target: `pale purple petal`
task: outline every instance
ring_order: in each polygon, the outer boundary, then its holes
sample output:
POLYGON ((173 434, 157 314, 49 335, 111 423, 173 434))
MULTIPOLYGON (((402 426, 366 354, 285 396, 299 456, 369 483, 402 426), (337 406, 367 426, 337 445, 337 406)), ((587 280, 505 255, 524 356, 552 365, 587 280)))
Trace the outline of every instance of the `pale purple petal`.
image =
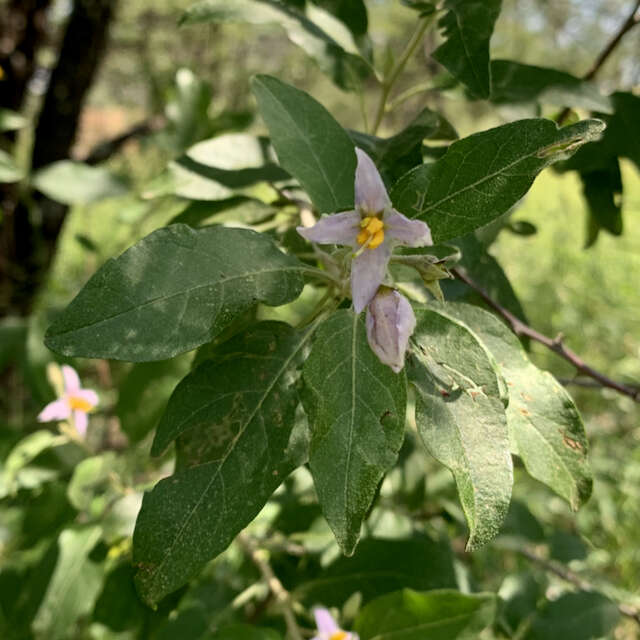
POLYGON ((355 204, 366 212, 372 214, 381 212, 391 205, 388 194, 382 179, 375 165, 371 159, 363 150, 357 148, 355 149, 358 161, 355 176, 355 204))
POLYGON ((394 290, 382 288, 367 307, 366 324, 368 341, 371 348, 383 364, 389 365, 396 374, 402 370, 409 339, 415 329, 416 321, 414 313, 410 304, 406 298, 394 290))
POLYGON ((340 630, 340 629, 328 610, 324 608, 317 608, 313 611, 318 631, 322 634, 331 634, 340 630))
POLYGON ((88 415, 85 411, 75 410, 73 414, 74 425, 76 429, 80 436, 84 437, 86 433, 88 425, 88 415))
POLYGON ((417 247, 430 246, 433 244, 430 230, 428 226, 425 222, 418 220, 411 220, 394 209, 384 216, 386 231, 392 239, 403 245, 411 247, 417 247))
POLYGON ((58 399, 46 405, 37 417, 38 421, 43 422, 47 422, 55 420, 64 420, 69 418, 71 414, 71 410, 66 400, 64 399, 58 399))
POLYGON ((66 392, 74 392, 80 389, 80 380, 78 375, 74 368, 68 365, 62 365, 61 369, 62 371, 64 382, 66 392))
POLYGON ((297 231, 301 236, 310 241, 322 244, 336 244, 352 246, 356 243, 356 237, 360 230, 360 226, 361 216, 355 211, 347 211, 340 213, 321 217, 319 221, 312 227, 297 227, 297 231))
POLYGON ((80 398, 88 402, 93 407, 97 405, 99 401, 97 393, 93 390, 89 389, 79 389, 72 394, 75 397, 80 398))
POLYGON ((384 279, 392 248, 390 242, 386 241, 375 249, 366 249, 357 257, 353 259, 351 271, 351 289, 353 302, 356 313, 360 313, 373 298, 384 279))

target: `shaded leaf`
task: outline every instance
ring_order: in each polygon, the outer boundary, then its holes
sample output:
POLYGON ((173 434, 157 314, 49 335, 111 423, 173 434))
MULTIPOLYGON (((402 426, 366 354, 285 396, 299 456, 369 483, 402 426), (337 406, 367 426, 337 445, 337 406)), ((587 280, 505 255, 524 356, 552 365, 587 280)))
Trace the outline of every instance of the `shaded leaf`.
POLYGON ((19 113, 5 108, 0 108, 0 132, 17 130, 22 128, 28 124, 28 120, 19 113))
POLYGON ((49 165, 37 171, 32 178, 33 186, 45 195, 51 199, 67 205, 91 203, 105 198, 118 196, 127 192, 127 185, 106 168, 91 166, 82 163, 69 160, 62 160, 49 165))
POLYGON ((422 143, 425 138, 451 140, 458 137, 456 131, 448 121, 438 113, 427 108, 423 108, 416 118, 404 129, 397 134, 389 138, 383 138, 351 130, 349 134, 356 145, 366 151, 374 161, 388 184, 392 184, 406 172, 423 162, 422 151, 422 143))
POLYGON ((501 381, 496 371, 497 365, 476 335, 464 324, 446 315, 447 306, 437 310, 416 308, 417 325, 412 340, 415 348, 408 364, 409 378, 416 391, 416 421, 420 435, 426 447, 433 456, 452 471, 470 531, 467 549, 477 548, 497 535, 508 509, 513 481, 513 474, 506 420, 502 401, 503 391, 501 381))
POLYGON ((370 72, 368 64, 358 54, 354 43, 345 51, 343 40, 339 43, 296 7, 276 0, 236 0, 232 3, 222 0, 201 0, 187 9, 181 20, 182 24, 192 24, 214 22, 244 22, 256 25, 276 24, 283 28, 291 42, 299 46, 312 58, 317 62, 321 70, 329 75, 341 89, 353 89, 358 87, 362 79, 368 76, 370 72))
POLYGON ((213 201, 191 201, 181 212, 171 219, 170 224, 182 223, 194 227, 214 224, 237 223, 247 225, 255 224, 274 214, 276 209, 260 200, 241 196, 235 196, 223 200, 213 201))
POLYGON ((102 569, 88 559, 89 554, 100 538, 100 527, 88 527, 83 529, 69 529, 62 532, 58 540, 58 557, 56 566, 43 600, 32 623, 33 630, 38 634, 51 640, 68 638, 78 618, 90 612, 102 585, 103 577, 102 569))
POLYGON ((437 23, 442 30, 446 40, 433 52, 433 57, 461 82, 466 85, 473 94, 479 97, 488 98, 491 90, 491 80, 489 60, 489 46, 494 27, 501 8, 501 0, 445 0, 444 7, 448 12, 437 23))
POLYGON ((619 162, 618 158, 611 158, 609 165, 605 168, 588 171, 583 171, 579 174, 583 184, 583 193, 588 207, 588 211, 598 229, 603 228, 615 235, 621 235, 623 230, 623 223, 621 207, 621 200, 623 188, 619 162))
POLYGON ((166 406, 167 399, 182 377, 188 373, 191 359, 187 356, 178 358, 148 363, 141 363, 134 365, 124 378, 119 388, 116 410, 122 429, 132 442, 137 442, 144 438, 157 424, 166 406))
POLYGON ((557 107, 571 106, 604 113, 612 113, 613 109, 610 98, 602 95, 595 84, 581 79, 558 69, 535 66, 507 60, 492 60, 491 65, 492 84, 491 89, 491 101, 498 104, 506 103, 537 102, 553 105, 557 107))
POLYGON ((364 0, 312 0, 312 2, 330 13, 344 23, 355 36, 362 36, 366 34, 368 29, 368 20, 367 9, 364 0))
POLYGON ((222 627, 213 633, 212 640, 281 640, 282 636, 273 629, 262 628, 246 624, 238 624, 229 626, 222 627))
POLYGON ((307 94, 270 76, 259 75, 254 77, 251 87, 257 99, 260 112, 268 127, 273 145, 283 168, 296 178, 307 192, 319 213, 339 212, 354 207, 354 179, 356 164, 354 146, 347 133, 321 105, 307 94))
POLYGON ((0 183, 12 183, 21 180, 24 176, 24 171, 16 165, 14 158, 4 150, 0 149, 0 183))
POLYGON ((380 595, 402 588, 426 589, 455 587, 456 581, 453 564, 453 555, 447 542, 433 540, 424 534, 403 540, 365 538, 360 542, 353 557, 342 556, 322 571, 321 577, 299 585, 293 595, 311 605, 320 601, 327 606, 340 606, 356 592, 361 592, 363 604, 380 595))
POLYGON ((415 591, 410 589, 405 589, 379 597, 365 606, 356 619, 355 628, 362 640, 425 640, 454 640, 458 638, 469 638, 471 634, 477 634, 493 622, 496 610, 496 597, 492 594, 482 594, 466 595, 454 590, 415 591))
POLYGON ((217 357, 201 365, 176 388, 160 426, 154 444, 154 451, 159 452, 174 438, 196 428, 203 435, 191 457, 195 465, 159 482, 152 492, 145 494, 134 535, 134 562, 138 569, 136 580, 141 596, 151 604, 187 582, 205 563, 226 549, 237 533, 254 518, 280 483, 305 458, 304 435, 294 428, 295 409, 298 402, 294 376, 304 346, 314 332, 314 325, 301 334, 281 323, 262 323, 226 344, 217 357))
POLYGON ((556 600, 548 603, 544 609, 535 617, 530 631, 526 636, 526 640, 594 640, 606 636, 618 623, 620 616, 617 605, 599 593, 586 592, 564 593, 556 600))
POLYGON ((307 392, 302 402, 309 417, 311 436, 309 462, 319 500, 325 516, 345 554, 352 554, 359 538, 361 525, 384 473, 394 464, 403 440, 406 399, 405 374, 396 374, 380 362, 368 345, 364 321, 351 311, 343 310, 337 312, 322 324, 303 370, 307 392))
POLYGON ((153 232, 117 258, 109 260, 91 279, 47 331, 45 342, 49 348, 66 355, 110 358, 137 362, 161 360, 194 348, 212 339, 236 317, 259 301, 276 306, 294 300, 302 290, 304 265, 292 257, 281 253, 269 238, 249 230, 218 227, 206 227, 195 230, 185 225, 176 224, 153 232))
POLYGON ((529 119, 518 121, 475 134, 453 143, 443 157, 434 163, 417 167, 400 179, 393 189, 391 196, 396 208, 407 216, 425 220, 430 226, 434 241, 438 243, 461 236, 487 224, 505 212, 525 194, 540 171, 551 164, 572 154, 581 146, 597 138, 604 129, 604 124, 597 120, 588 120, 560 129, 551 121, 543 119, 529 119))
POLYGON ((591 493, 592 479, 587 458, 587 440, 582 420, 572 399, 565 389, 547 372, 541 371, 530 362, 516 336, 499 320, 492 314, 473 306, 454 303, 446 306, 446 312, 464 321, 479 336, 496 358, 507 382, 509 393, 509 404, 507 410, 507 423, 516 451, 523 461, 530 475, 548 486, 565 499, 576 509, 588 499, 591 493))

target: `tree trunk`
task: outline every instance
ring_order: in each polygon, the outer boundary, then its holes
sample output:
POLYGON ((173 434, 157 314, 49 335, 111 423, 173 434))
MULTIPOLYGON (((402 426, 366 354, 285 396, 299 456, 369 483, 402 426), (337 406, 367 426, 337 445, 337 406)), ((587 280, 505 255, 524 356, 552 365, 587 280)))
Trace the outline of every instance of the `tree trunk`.
MULTIPOLYGON (((37 124, 32 155, 32 169, 36 170, 56 161, 68 158, 77 132, 80 113, 87 93, 92 83, 105 50, 109 25, 114 13, 116 0, 75 0, 74 7, 68 22, 56 66, 53 71, 37 124)), ((0 231, 0 255, 4 256, 0 264, 0 316, 9 312, 25 315, 30 312, 38 289, 45 277, 55 251, 57 240, 68 208, 35 193, 30 210, 22 204, 4 214, 0 231)))
POLYGON ((47 33, 46 12, 51 0, 12 0, 0 9, 0 67, 2 71, 2 78, 0 82, 0 107, 18 111, 22 106, 28 83, 35 69, 37 51, 46 38, 47 33))

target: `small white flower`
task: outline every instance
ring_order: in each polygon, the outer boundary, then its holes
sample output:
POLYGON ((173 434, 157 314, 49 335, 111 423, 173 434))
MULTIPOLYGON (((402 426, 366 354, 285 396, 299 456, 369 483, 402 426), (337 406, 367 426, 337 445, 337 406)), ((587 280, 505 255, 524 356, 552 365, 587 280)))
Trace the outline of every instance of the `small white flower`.
POLYGON ((322 244, 337 244, 351 246, 355 251, 351 271, 351 291, 355 312, 360 313, 373 298, 384 279, 393 247, 399 245, 418 247, 432 245, 432 239, 428 225, 421 221, 409 219, 393 208, 380 174, 369 156, 361 149, 355 148, 358 161, 355 176, 355 210, 324 216, 311 228, 297 227, 298 232, 308 240, 322 244))
POLYGON ((318 634, 311 640, 359 640, 358 635, 352 632, 347 632, 339 628, 336 622, 327 609, 323 608, 316 608, 313 613, 315 618, 318 634))

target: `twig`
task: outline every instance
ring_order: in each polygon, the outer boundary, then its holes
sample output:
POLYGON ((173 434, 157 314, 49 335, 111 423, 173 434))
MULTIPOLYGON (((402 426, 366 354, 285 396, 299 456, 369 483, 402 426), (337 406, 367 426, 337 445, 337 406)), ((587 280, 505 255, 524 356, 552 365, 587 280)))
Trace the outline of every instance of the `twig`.
MULTIPOLYGON (((599 590, 595 585, 580 576, 567 567, 557 562, 541 557, 534 552, 526 548, 518 548, 517 551, 526 558, 549 572, 554 574, 569 583, 584 591, 594 592, 599 590)), ((623 615, 631 618, 640 624, 640 611, 637 607, 624 603, 616 602, 619 611, 623 615)))
POLYGON ((254 540, 245 532, 241 532, 237 537, 237 541, 259 570, 280 608, 286 624, 289 636, 293 640, 303 640, 303 635, 297 623, 293 608, 293 603, 290 594, 284 587, 273 571, 269 563, 264 550, 259 549, 254 540))
POLYGON ((420 43, 427 29, 435 20, 437 14, 433 13, 434 14, 421 18, 415 31, 398 60, 387 76, 382 80, 382 90, 371 132, 375 136, 385 114, 388 99, 391 89, 402 72, 408 61, 413 54, 420 43))
MULTIPOLYGON (((640 0, 636 0, 634 7, 626 19, 621 25, 616 33, 599 54, 591 67, 582 77, 583 80, 592 80, 597 74, 607 60, 617 47, 627 32, 628 32, 635 26, 640 23, 640 0)), ((565 107, 558 117, 557 124, 562 125, 571 112, 571 107, 565 107)))
POLYGON ((166 124, 163 117, 155 117, 137 124, 121 134, 111 139, 99 143, 92 149, 83 160, 86 164, 95 165, 101 163, 108 159, 118 152, 123 145, 130 140, 146 136, 158 131, 166 124))
POLYGON ((632 398, 635 402, 640 402, 640 390, 622 383, 614 381, 587 364, 574 352, 565 346, 561 335, 553 339, 540 333, 526 324, 492 298, 483 288, 472 280, 464 270, 457 267, 449 269, 453 275, 479 294, 482 299, 495 311, 508 322, 515 334, 519 336, 525 336, 545 346, 572 364, 578 372, 597 381, 601 386, 613 389, 622 394, 632 398))

